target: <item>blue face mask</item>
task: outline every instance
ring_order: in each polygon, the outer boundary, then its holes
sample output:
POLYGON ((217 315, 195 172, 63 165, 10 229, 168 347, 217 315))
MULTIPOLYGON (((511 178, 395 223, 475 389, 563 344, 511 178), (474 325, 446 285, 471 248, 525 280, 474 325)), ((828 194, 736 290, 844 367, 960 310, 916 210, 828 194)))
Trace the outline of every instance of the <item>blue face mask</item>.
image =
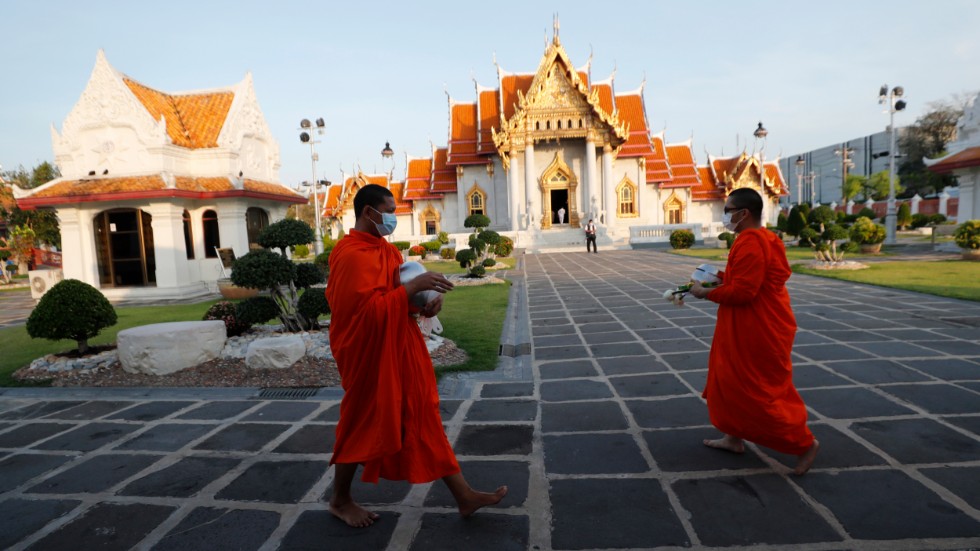
POLYGON ((382 216, 382 224, 374 223, 380 236, 384 237, 390 235, 394 232, 397 225, 397 218, 395 214, 391 213, 382 213, 371 207, 370 208, 382 216))

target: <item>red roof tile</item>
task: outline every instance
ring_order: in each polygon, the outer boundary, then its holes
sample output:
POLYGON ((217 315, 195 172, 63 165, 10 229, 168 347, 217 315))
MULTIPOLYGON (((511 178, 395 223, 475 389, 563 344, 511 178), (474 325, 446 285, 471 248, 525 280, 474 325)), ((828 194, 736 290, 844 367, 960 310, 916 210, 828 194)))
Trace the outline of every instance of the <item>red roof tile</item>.
POLYGON ((447 164, 451 166, 473 164, 484 164, 487 160, 476 153, 477 147, 477 107, 475 103, 452 104, 450 112, 450 137, 448 145, 448 157, 447 164))
POLYGON ((606 113, 610 115, 613 113, 614 109, 612 88, 610 84, 606 83, 596 83, 593 88, 598 90, 599 106, 606 113))
POLYGON ((717 200, 725 198, 724 191, 714 179, 714 174, 710 167, 706 166, 698 166, 697 169, 700 180, 700 184, 692 188, 692 200, 698 201, 717 200))
POLYGON ((408 165, 406 180, 405 199, 411 201, 438 198, 430 192, 431 185, 432 163, 432 159, 410 159, 408 165))
POLYGON ((152 89, 125 77, 123 81, 155 120, 165 119, 167 133, 173 143, 179 146, 192 149, 216 147, 218 138, 235 95, 231 92, 219 92, 203 94, 171 95, 152 89))
POLYGON ((161 175, 142 175, 129 177, 111 178, 99 178, 80 180, 69 180, 58 182, 22 199, 19 203, 31 207, 70 202, 100 202, 118 200, 119 196, 131 197, 227 197, 244 195, 291 202, 305 202, 304 196, 279 184, 246 179, 243 183, 243 189, 237 189, 230 179, 225 177, 198 177, 178 176, 174 178, 174 186, 168 188, 161 175))
POLYGON ((412 204, 404 198, 404 194, 405 182, 390 182, 388 187, 395 199, 396 205, 395 215, 412 214, 412 204))
POLYGON ((526 95, 529 88, 534 78, 535 74, 524 74, 520 75, 506 75, 501 80, 501 95, 504 117, 507 121, 513 116, 517 109, 518 97, 518 91, 526 95))
POLYGON ((619 119, 629 125, 629 135, 618 156, 623 157, 634 157, 650 155, 654 152, 651 143, 646 121, 645 110, 643 100, 640 95, 616 95, 616 103, 619 119))
POLYGON ((492 154, 497 152, 492 137, 492 128, 500 128, 499 99, 499 90, 483 90, 478 94, 479 114, 478 145, 477 152, 481 154, 492 154))
POLYGON ((950 173, 956 169, 980 166, 980 147, 971 147, 952 155, 950 155, 930 165, 927 165, 929 170, 942 174, 950 173))
POLYGON ((671 144, 667 145, 667 157, 669 162, 673 177, 672 181, 661 186, 667 188, 684 187, 696 187, 701 183, 698 171, 690 144, 684 143, 682 144, 671 144))
POLYGON ((645 156, 646 164, 646 181, 649 183, 669 183, 672 179, 671 169, 668 163, 666 155, 666 149, 661 135, 650 137, 652 152, 645 156))
POLYGON ((430 192, 437 193, 453 193, 457 192, 457 182, 455 170, 446 164, 447 156, 447 148, 439 148, 434 151, 433 162, 433 167, 430 192))

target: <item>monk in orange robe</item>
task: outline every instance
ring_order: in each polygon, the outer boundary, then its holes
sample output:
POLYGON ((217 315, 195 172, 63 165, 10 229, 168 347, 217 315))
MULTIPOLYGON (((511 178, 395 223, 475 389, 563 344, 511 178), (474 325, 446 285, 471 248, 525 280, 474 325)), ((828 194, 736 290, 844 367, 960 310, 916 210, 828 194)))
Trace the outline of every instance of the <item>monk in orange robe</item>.
POLYGON ((483 506, 498 503, 508 491, 503 485, 493 493, 475 492, 465 480, 444 431, 439 410, 439 399, 434 369, 418 324, 411 316, 409 299, 418 292, 432 290, 441 293, 421 310, 420 315, 431 317, 441 311, 444 293, 452 289, 452 283, 439 273, 427 272, 401 285, 399 276, 402 254, 383 237, 394 231, 396 204, 390 190, 378 185, 366 185, 354 197, 356 223, 350 234, 339 241, 330 255, 330 273, 326 295, 332 312, 329 330, 331 349, 339 370, 344 391, 331 462, 336 468, 329 511, 352 527, 363 527, 372 524, 378 515, 361 507, 351 496, 351 485, 359 464, 364 466, 362 481, 376 483, 381 478, 421 483, 442 479, 455 497, 461 515, 468 516, 483 506))
POLYGON ((743 454, 745 440, 797 457, 794 474, 806 474, 814 461, 819 445, 808 428, 806 408, 792 381, 791 351, 797 327, 785 284, 791 274, 783 243, 774 233, 762 227, 762 197, 753 189, 741 188, 730 193, 724 208, 726 227, 739 235, 731 249, 721 285, 708 289, 696 283, 691 290, 692 295, 718 303, 717 321, 710 354, 707 380, 703 395, 707 402, 711 423, 725 435, 718 440, 704 440, 706 446, 743 454))

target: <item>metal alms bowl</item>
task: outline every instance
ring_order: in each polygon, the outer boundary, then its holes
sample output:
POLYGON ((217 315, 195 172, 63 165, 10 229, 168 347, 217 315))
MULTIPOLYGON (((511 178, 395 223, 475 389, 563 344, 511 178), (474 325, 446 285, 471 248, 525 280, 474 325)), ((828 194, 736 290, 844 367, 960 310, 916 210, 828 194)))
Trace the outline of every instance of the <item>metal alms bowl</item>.
POLYGON ((715 266, 708 264, 700 264, 694 271, 691 276, 691 280, 703 283, 716 284, 721 281, 719 274, 720 270, 715 266))
MULTIPOLYGON (((400 266, 400 280, 403 285, 427 271, 422 264, 416 261, 407 261, 400 266)), ((427 291, 421 291, 410 297, 410 303, 418 308, 422 308, 440 294, 436 291, 432 290, 427 291)))

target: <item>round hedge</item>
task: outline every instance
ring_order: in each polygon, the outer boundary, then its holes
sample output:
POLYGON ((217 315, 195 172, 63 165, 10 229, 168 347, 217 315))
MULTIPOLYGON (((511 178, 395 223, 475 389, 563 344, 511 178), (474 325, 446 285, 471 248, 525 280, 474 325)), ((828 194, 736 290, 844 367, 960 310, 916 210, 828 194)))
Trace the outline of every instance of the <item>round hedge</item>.
POLYGON ((308 224, 302 220, 286 218, 278 221, 264 228, 259 234, 257 241, 264 248, 278 248, 284 252, 288 247, 314 242, 315 238, 314 229, 308 224))
POLYGON ((496 260, 491 258, 488 258, 483 261, 482 265, 487 268, 492 267, 496 265, 496 260))
POLYGON ((280 311, 274 299, 267 296, 256 296, 238 303, 236 310, 236 317, 240 322, 254 325, 259 324, 263 324, 275 318, 279 315, 280 311))
POLYGON ((482 230, 479 235, 480 240, 492 246, 499 244, 501 240, 501 236, 497 232, 490 230, 482 230))
POLYGON ((850 228, 850 234, 851 240, 861 244, 875 244, 882 243, 886 237, 886 231, 884 227, 875 223, 868 217, 860 216, 850 228))
POLYGON ((695 234, 689 230, 679 229, 671 232, 669 239, 672 248, 677 249, 689 249, 695 242, 695 234))
POLYGON ((297 308, 300 314, 312 322, 315 322, 320 315, 325 315, 330 313, 329 305, 325 296, 324 288, 312 288, 307 290, 299 297, 297 308))
POLYGON ((500 236, 500 241, 495 247, 494 253, 499 257, 507 257, 511 255, 514 249, 514 244, 513 240, 505 236, 500 236))
POLYGON ((466 217, 464 221, 464 227, 469 228, 485 228, 489 226, 491 221, 487 216, 480 214, 473 214, 466 217))
POLYGON ((251 325, 240 321, 237 317, 237 304, 227 301, 219 301, 210 307, 203 317, 202 320, 220 320, 225 322, 227 336, 230 337, 241 335, 251 327, 251 325))
POLYGON ((328 278, 329 274, 329 258, 332 251, 328 250, 316 256, 313 263, 321 272, 323 275, 325 281, 328 278))
POLYGON ((447 260, 451 260, 455 258, 456 252, 454 248, 447 247, 440 250, 440 255, 442 259, 447 260))
POLYGON ((954 238, 957 245, 963 249, 974 250, 980 249, 980 220, 969 220, 960 225, 955 231, 954 238))
POLYGON ((485 275, 486 271, 485 267, 482 265, 477 265, 472 267, 469 272, 470 276, 475 277, 481 277, 485 275))
POLYGON ((311 263, 301 263, 296 265, 296 271, 295 284, 297 288, 305 288, 324 283, 325 281, 324 275, 318 267, 311 263))
POLYGON ((729 250, 731 248, 735 240, 735 234, 729 231, 725 231, 718 235, 718 239, 725 242, 729 250))
POLYGON ((252 250, 244 256, 235 261, 231 277, 232 282, 239 287, 247 287, 259 289, 266 289, 286 285, 296 277, 297 269, 295 264, 286 257, 266 249, 252 250))
POLYGON ((456 252, 455 256, 455 260, 459 262, 461 268, 466 268, 472 263, 476 260, 476 255, 472 249, 463 249, 456 252))
POLYGON ((101 330, 117 323, 117 315, 112 305, 100 291, 87 283, 73 279, 66 279, 52 286, 42 297, 30 315, 26 323, 26 329, 31 338, 43 338, 51 340, 71 339, 77 341, 81 354, 87 350, 87 340, 98 335, 101 330))

